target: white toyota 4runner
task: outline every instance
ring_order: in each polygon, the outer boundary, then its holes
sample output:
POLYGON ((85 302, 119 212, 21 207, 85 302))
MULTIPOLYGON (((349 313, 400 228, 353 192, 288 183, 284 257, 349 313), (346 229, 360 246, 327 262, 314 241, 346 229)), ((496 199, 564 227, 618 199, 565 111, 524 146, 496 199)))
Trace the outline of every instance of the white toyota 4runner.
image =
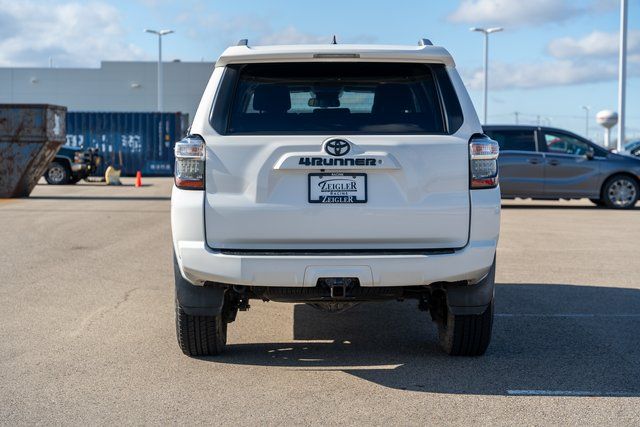
POLYGON ((176 166, 171 211, 175 271, 177 336, 182 351, 190 356, 217 355, 225 349, 228 323, 235 320, 237 312, 248 309, 250 299, 307 304, 335 313, 365 301, 417 299, 419 310, 428 311, 438 327, 440 344, 449 355, 483 355, 491 339, 496 249, 499 234, 500 202, 497 173, 498 144, 484 135, 473 105, 447 51, 423 39, 417 46, 323 45, 250 47, 245 40, 225 51, 217 62, 187 137, 175 145, 176 166))

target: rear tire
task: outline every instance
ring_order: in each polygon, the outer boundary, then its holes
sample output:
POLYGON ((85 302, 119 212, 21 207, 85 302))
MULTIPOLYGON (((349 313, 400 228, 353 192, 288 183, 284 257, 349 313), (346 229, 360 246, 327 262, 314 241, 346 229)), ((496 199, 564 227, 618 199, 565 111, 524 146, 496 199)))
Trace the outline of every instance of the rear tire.
POLYGON ((71 174, 68 167, 65 164, 58 162, 53 161, 49 166, 46 171, 44 175, 46 182, 51 185, 64 185, 69 183, 71 174))
POLYGON ((494 309, 494 303, 492 299, 490 304, 482 314, 476 315, 455 315, 448 311, 444 320, 438 323, 439 337, 440 346, 448 354, 454 356, 479 356, 484 354, 490 342, 492 329, 494 309))
POLYGON ((606 206, 613 209, 629 209, 634 207, 640 196, 640 187, 637 181, 633 178, 627 175, 614 175, 605 182, 602 192, 602 199, 606 206))
POLYGON ((176 309, 176 330, 178 343, 182 351, 185 355, 193 357, 204 356, 213 356, 221 354, 225 350, 227 335, 227 325, 222 315, 212 316, 195 316, 187 314, 176 299, 175 303, 176 309))

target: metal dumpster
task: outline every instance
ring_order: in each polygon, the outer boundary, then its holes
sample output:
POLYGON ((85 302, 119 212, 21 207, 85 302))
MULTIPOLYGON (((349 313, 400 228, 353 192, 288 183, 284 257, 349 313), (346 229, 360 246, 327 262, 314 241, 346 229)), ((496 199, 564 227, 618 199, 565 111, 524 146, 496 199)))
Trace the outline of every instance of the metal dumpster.
POLYGON ((15 197, 27 197, 33 189, 60 147, 66 140, 65 122, 66 116, 66 107, 44 104, 0 104, 0 198, 15 197))

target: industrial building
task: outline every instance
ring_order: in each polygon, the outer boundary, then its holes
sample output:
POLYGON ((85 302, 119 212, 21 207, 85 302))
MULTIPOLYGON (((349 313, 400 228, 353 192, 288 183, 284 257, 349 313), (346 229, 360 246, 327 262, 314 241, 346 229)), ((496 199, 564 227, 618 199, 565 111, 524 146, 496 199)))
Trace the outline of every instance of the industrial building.
POLYGON ((69 113, 66 122, 66 145, 82 148, 98 148, 104 160, 103 167, 96 172, 102 173, 105 166, 112 165, 122 170, 126 176, 141 171, 146 175, 171 175, 174 161, 172 149, 173 142, 183 136, 194 115, 203 92, 215 64, 211 62, 184 62, 176 61, 163 63, 163 111, 182 114, 151 114, 157 110, 157 62, 127 61, 103 61, 99 68, 0 68, 0 104, 53 104, 67 107, 69 113))
MULTIPOLYGON (((18 68, 0 67, 0 103, 47 103, 65 106, 71 111, 148 112, 157 110, 157 61, 102 61, 100 68, 18 68)), ((163 63, 164 99, 164 111, 186 113, 192 119, 203 92, 214 66, 213 62, 188 62, 174 61, 163 63)))

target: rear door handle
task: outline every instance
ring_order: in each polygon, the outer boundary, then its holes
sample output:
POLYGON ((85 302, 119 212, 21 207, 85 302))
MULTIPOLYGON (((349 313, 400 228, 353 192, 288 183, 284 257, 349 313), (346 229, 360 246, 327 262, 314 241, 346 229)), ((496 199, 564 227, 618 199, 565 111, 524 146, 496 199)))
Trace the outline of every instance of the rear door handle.
POLYGON ((534 158, 527 159, 529 160, 527 161, 531 164, 538 164, 540 163, 540 159, 534 158))
POLYGON ((550 160, 549 159, 548 164, 552 166, 556 166, 560 164, 561 163, 557 160, 550 160))

